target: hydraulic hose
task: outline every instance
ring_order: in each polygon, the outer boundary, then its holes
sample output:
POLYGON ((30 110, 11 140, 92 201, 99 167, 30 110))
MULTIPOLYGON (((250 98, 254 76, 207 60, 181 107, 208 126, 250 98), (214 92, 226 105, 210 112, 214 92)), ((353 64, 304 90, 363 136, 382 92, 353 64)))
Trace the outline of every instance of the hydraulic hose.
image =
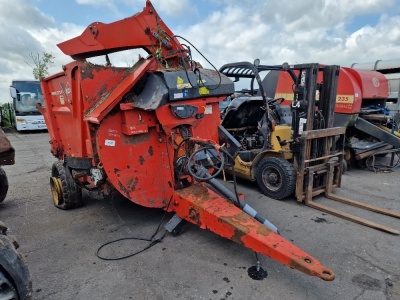
MULTIPOLYGON (((204 167, 202 166, 208 175, 210 177, 200 177, 193 171, 191 166, 192 166, 191 162, 194 161, 196 155, 202 151, 212 150, 216 148, 215 147, 211 145, 207 145, 193 152, 191 156, 190 156, 188 160, 189 162, 187 170, 192 177, 198 181, 204 181, 204 179, 213 178, 217 177, 220 174, 224 167, 225 162, 224 157, 224 155, 220 156, 220 166, 213 175, 210 175, 204 167)), ((206 155, 208 162, 209 160, 210 165, 213 165, 212 161, 210 157, 206 151, 206 155)))

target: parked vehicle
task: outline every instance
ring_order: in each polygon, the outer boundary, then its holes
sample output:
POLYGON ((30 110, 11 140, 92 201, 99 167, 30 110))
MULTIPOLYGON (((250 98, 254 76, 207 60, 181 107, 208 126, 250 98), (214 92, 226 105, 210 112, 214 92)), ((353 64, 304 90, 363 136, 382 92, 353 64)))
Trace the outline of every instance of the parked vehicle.
POLYGON ((25 131, 46 130, 47 127, 42 114, 38 110, 36 106, 38 104, 43 105, 43 96, 40 85, 40 82, 36 80, 12 80, 10 88, 10 94, 12 98, 12 103, 13 115, 15 127, 17 131, 25 131))
POLYGON ((257 182, 262 193, 269 197, 280 200, 294 194, 297 200, 309 206, 361 224, 394 234, 400 234, 398 230, 366 220, 315 202, 313 197, 323 194, 330 199, 395 217, 400 218, 400 213, 367 204, 334 194, 332 189, 340 187, 344 164, 344 145, 349 127, 335 125, 336 115, 334 111, 338 104, 337 98, 350 104, 343 109, 355 109, 352 107, 361 101, 350 101, 350 96, 337 95, 340 67, 315 64, 308 64, 272 66, 262 65, 257 61, 253 64, 246 62, 229 63, 220 68, 220 72, 238 82, 244 79, 249 82, 248 88, 236 90, 223 114, 222 126, 239 141, 240 147, 235 160, 234 170, 236 175, 257 182), (282 82, 285 93, 276 93, 282 90, 282 82), (261 80, 261 73, 268 74, 261 80))
POLYGON ((307 274, 329 281, 334 279, 333 271, 325 267, 317 260, 282 237, 274 226, 215 178, 232 160, 229 150, 237 142, 220 125, 219 102, 234 92, 232 81, 217 70, 204 69, 192 59, 190 50, 171 31, 160 18, 149 0, 142 11, 132 16, 109 24, 94 22, 86 28, 82 34, 58 45, 62 52, 74 59, 58 73, 43 79, 41 83, 46 105, 41 109, 49 130, 51 151, 57 160, 52 167, 50 182, 54 205, 61 209, 71 209, 83 205, 81 189, 97 190, 105 194, 115 190, 132 202, 145 207, 162 209, 175 214, 169 223, 170 233, 186 221, 213 232, 307 274), (141 48, 150 55, 146 58, 142 58, 132 67, 114 67, 107 55, 118 51, 141 48), (104 64, 93 64, 85 60, 99 55, 104 56, 104 64), (220 132, 227 139, 226 143, 220 141, 220 132))

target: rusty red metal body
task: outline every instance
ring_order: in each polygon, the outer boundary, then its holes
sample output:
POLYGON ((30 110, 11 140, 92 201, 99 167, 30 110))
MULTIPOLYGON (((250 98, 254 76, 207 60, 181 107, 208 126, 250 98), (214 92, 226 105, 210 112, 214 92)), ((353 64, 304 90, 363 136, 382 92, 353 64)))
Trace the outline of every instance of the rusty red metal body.
MULTIPOLYGON (((336 101, 335 109, 335 113, 348 114, 356 114, 360 112, 363 100, 370 99, 378 100, 387 98, 389 93, 388 81, 384 75, 375 71, 359 70, 341 66, 340 71, 336 101)), ((288 73, 280 72, 274 97, 277 98, 282 97, 286 100, 283 104, 289 105, 293 99, 292 80, 288 73)), ((322 78, 322 72, 320 72, 318 78, 319 83, 322 78)))
POLYGON ((77 60, 64 66, 63 71, 41 81, 46 106, 41 108, 51 137, 51 151, 70 171, 75 181, 81 185, 106 191, 113 187, 132 202, 146 207, 159 208, 176 213, 179 217, 234 241, 305 273, 326 280, 334 280, 334 273, 315 259, 254 219, 226 199, 195 180, 182 168, 178 168, 195 149, 183 144, 187 142, 212 145, 218 150, 218 127, 220 123, 219 102, 234 91, 233 84, 228 78, 216 71, 197 69, 195 73, 187 49, 183 47, 160 18, 149 1, 141 13, 111 24, 93 23, 78 37, 59 44, 61 51, 77 60), (90 64, 86 58, 132 48, 143 48, 150 54, 148 58, 139 60, 132 68, 120 68, 90 64))

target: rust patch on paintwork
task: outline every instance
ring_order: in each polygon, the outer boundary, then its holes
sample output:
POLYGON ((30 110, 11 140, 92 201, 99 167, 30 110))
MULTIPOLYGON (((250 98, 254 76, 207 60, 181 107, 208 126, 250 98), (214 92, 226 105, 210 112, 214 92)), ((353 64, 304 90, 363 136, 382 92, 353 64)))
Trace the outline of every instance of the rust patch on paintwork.
MULTIPOLYGON (((326 281, 330 281, 334 280, 335 276, 334 272, 331 270, 321 265, 318 261, 313 258, 309 256, 302 256, 297 259, 293 258, 290 258, 290 260, 288 264, 291 268, 295 268, 295 269, 311 276, 316 276, 326 281)), ((295 254, 294 252, 292 256, 296 255, 295 254)), ((288 255, 289 258, 292 255, 288 255)))
POLYGON ((99 94, 100 96, 106 93, 108 93, 108 91, 107 87, 108 87, 106 83, 104 83, 101 87, 98 92, 98 96, 99 94))
POLYGON ((144 164, 145 160, 141 154, 139 157, 139 164, 142 165, 144 164))
POLYGON ((272 231, 265 226, 263 225, 264 226, 259 226, 257 229, 257 234, 263 235, 264 236, 268 236, 272 231))
POLYGON ((146 133, 143 133, 145 134, 141 134, 132 136, 127 136, 123 135, 124 137, 123 141, 121 142, 124 144, 128 144, 135 145, 140 144, 146 142, 148 142, 150 139, 150 134, 146 133))
POLYGON ((129 178, 127 181, 127 187, 129 187, 131 191, 134 191, 135 190, 138 183, 138 179, 136 176, 133 180, 133 178, 129 178))
POLYGON ((128 74, 132 72, 131 68, 127 69, 123 67, 107 67, 103 65, 91 63, 85 60, 84 65, 81 69, 82 79, 93 79, 95 75, 94 73, 98 73, 103 70, 109 71, 110 70, 115 74, 119 74, 121 70, 126 70, 123 75, 122 78, 126 77, 128 74))
POLYGON ((232 217, 232 222, 238 223, 236 222, 244 223, 248 222, 249 217, 250 216, 243 212, 240 212, 240 213, 232 217))
POLYGON ((84 117, 88 117, 91 113, 105 101, 111 93, 109 92, 107 93, 102 94, 99 100, 97 99, 99 98, 95 97, 91 99, 89 99, 88 103, 94 103, 93 106, 89 107, 86 112, 85 111, 84 117))
POLYGON ((178 192, 181 196, 181 197, 186 198, 190 197, 192 198, 196 198, 196 202, 201 203, 211 200, 209 192, 207 188, 201 185, 193 185, 191 186, 183 189, 178 192))
POLYGON ((234 228, 234 233, 232 237, 228 238, 239 244, 244 244, 243 240, 242 242, 242 237, 247 235, 250 231, 250 227, 249 229, 247 222, 248 220, 248 216, 242 212, 241 213, 231 216, 221 216, 219 220, 220 223, 224 223, 228 225, 229 226, 234 228))
POLYGON ((82 80, 89 79, 93 79, 94 77, 93 71, 94 67, 94 65, 88 62, 85 62, 83 67, 81 67, 81 78, 82 80))
POLYGON ((129 200, 130 198, 130 191, 119 181, 118 180, 118 185, 120 189, 125 195, 129 200))
POLYGON ((199 212, 194 208, 192 206, 189 210, 189 217, 194 223, 199 225, 201 228, 200 216, 199 212))
POLYGON ((243 245, 242 237, 246 235, 247 235, 248 230, 248 228, 241 226, 238 224, 236 224, 236 228, 234 229, 234 233, 232 237, 230 239, 236 243, 243 245), (246 229, 247 231, 247 232, 243 232, 243 229, 246 229))
POLYGON ((304 259, 298 258, 300 259, 290 259, 290 263, 288 264, 289 266, 306 274, 313 275, 314 275, 314 271, 312 271, 313 260, 309 257, 305 257, 304 259))
POLYGON ((148 150, 149 155, 152 156, 154 155, 153 149, 151 145, 148 150))

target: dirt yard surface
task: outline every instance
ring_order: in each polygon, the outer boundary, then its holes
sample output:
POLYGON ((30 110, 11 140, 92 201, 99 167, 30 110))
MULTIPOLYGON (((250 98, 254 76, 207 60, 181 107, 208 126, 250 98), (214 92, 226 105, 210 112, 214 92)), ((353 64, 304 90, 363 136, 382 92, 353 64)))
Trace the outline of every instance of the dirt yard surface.
MULTIPOLYGON (((282 201, 272 200, 260 194, 256 184, 239 181, 239 192, 245 193, 247 202, 278 227, 283 236, 333 270, 336 276, 335 281, 327 282, 291 269, 265 257, 261 259, 262 267, 270 273, 266 279, 259 281, 251 279, 247 273, 248 268, 255 265, 255 256, 252 251, 193 225, 187 225, 183 234, 177 237, 167 234, 162 242, 136 256, 122 260, 108 261, 101 260, 94 254, 99 246, 111 240, 129 237, 151 237, 164 215, 163 211, 140 207, 123 198, 101 199, 84 194, 85 207, 69 211, 62 211, 53 206, 49 184, 51 167, 55 159, 50 152, 48 133, 22 134, 10 131, 7 135, 16 150, 16 165, 5 167, 9 181, 9 193, 5 201, 0 204, 0 219, 8 225, 21 246, 20 251, 26 256, 32 279, 35 299, 207 299, 305 299, 309 300, 356 299, 382 300, 387 299, 400 299, 400 237, 371 229, 307 207, 293 199, 282 201)), ((360 169, 353 169, 343 175, 342 187, 334 193, 390 209, 400 211, 400 168, 386 173, 376 173, 360 169)), ((351 207, 318 197, 317 201, 400 230, 400 220, 351 207)), ((135 240, 126 240, 110 246, 101 253, 106 256, 127 255, 145 247, 149 243, 135 240)), ((388 163, 389 157, 381 160, 388 163)), ((167 215, 166 221, 173 215, 167 215)))

